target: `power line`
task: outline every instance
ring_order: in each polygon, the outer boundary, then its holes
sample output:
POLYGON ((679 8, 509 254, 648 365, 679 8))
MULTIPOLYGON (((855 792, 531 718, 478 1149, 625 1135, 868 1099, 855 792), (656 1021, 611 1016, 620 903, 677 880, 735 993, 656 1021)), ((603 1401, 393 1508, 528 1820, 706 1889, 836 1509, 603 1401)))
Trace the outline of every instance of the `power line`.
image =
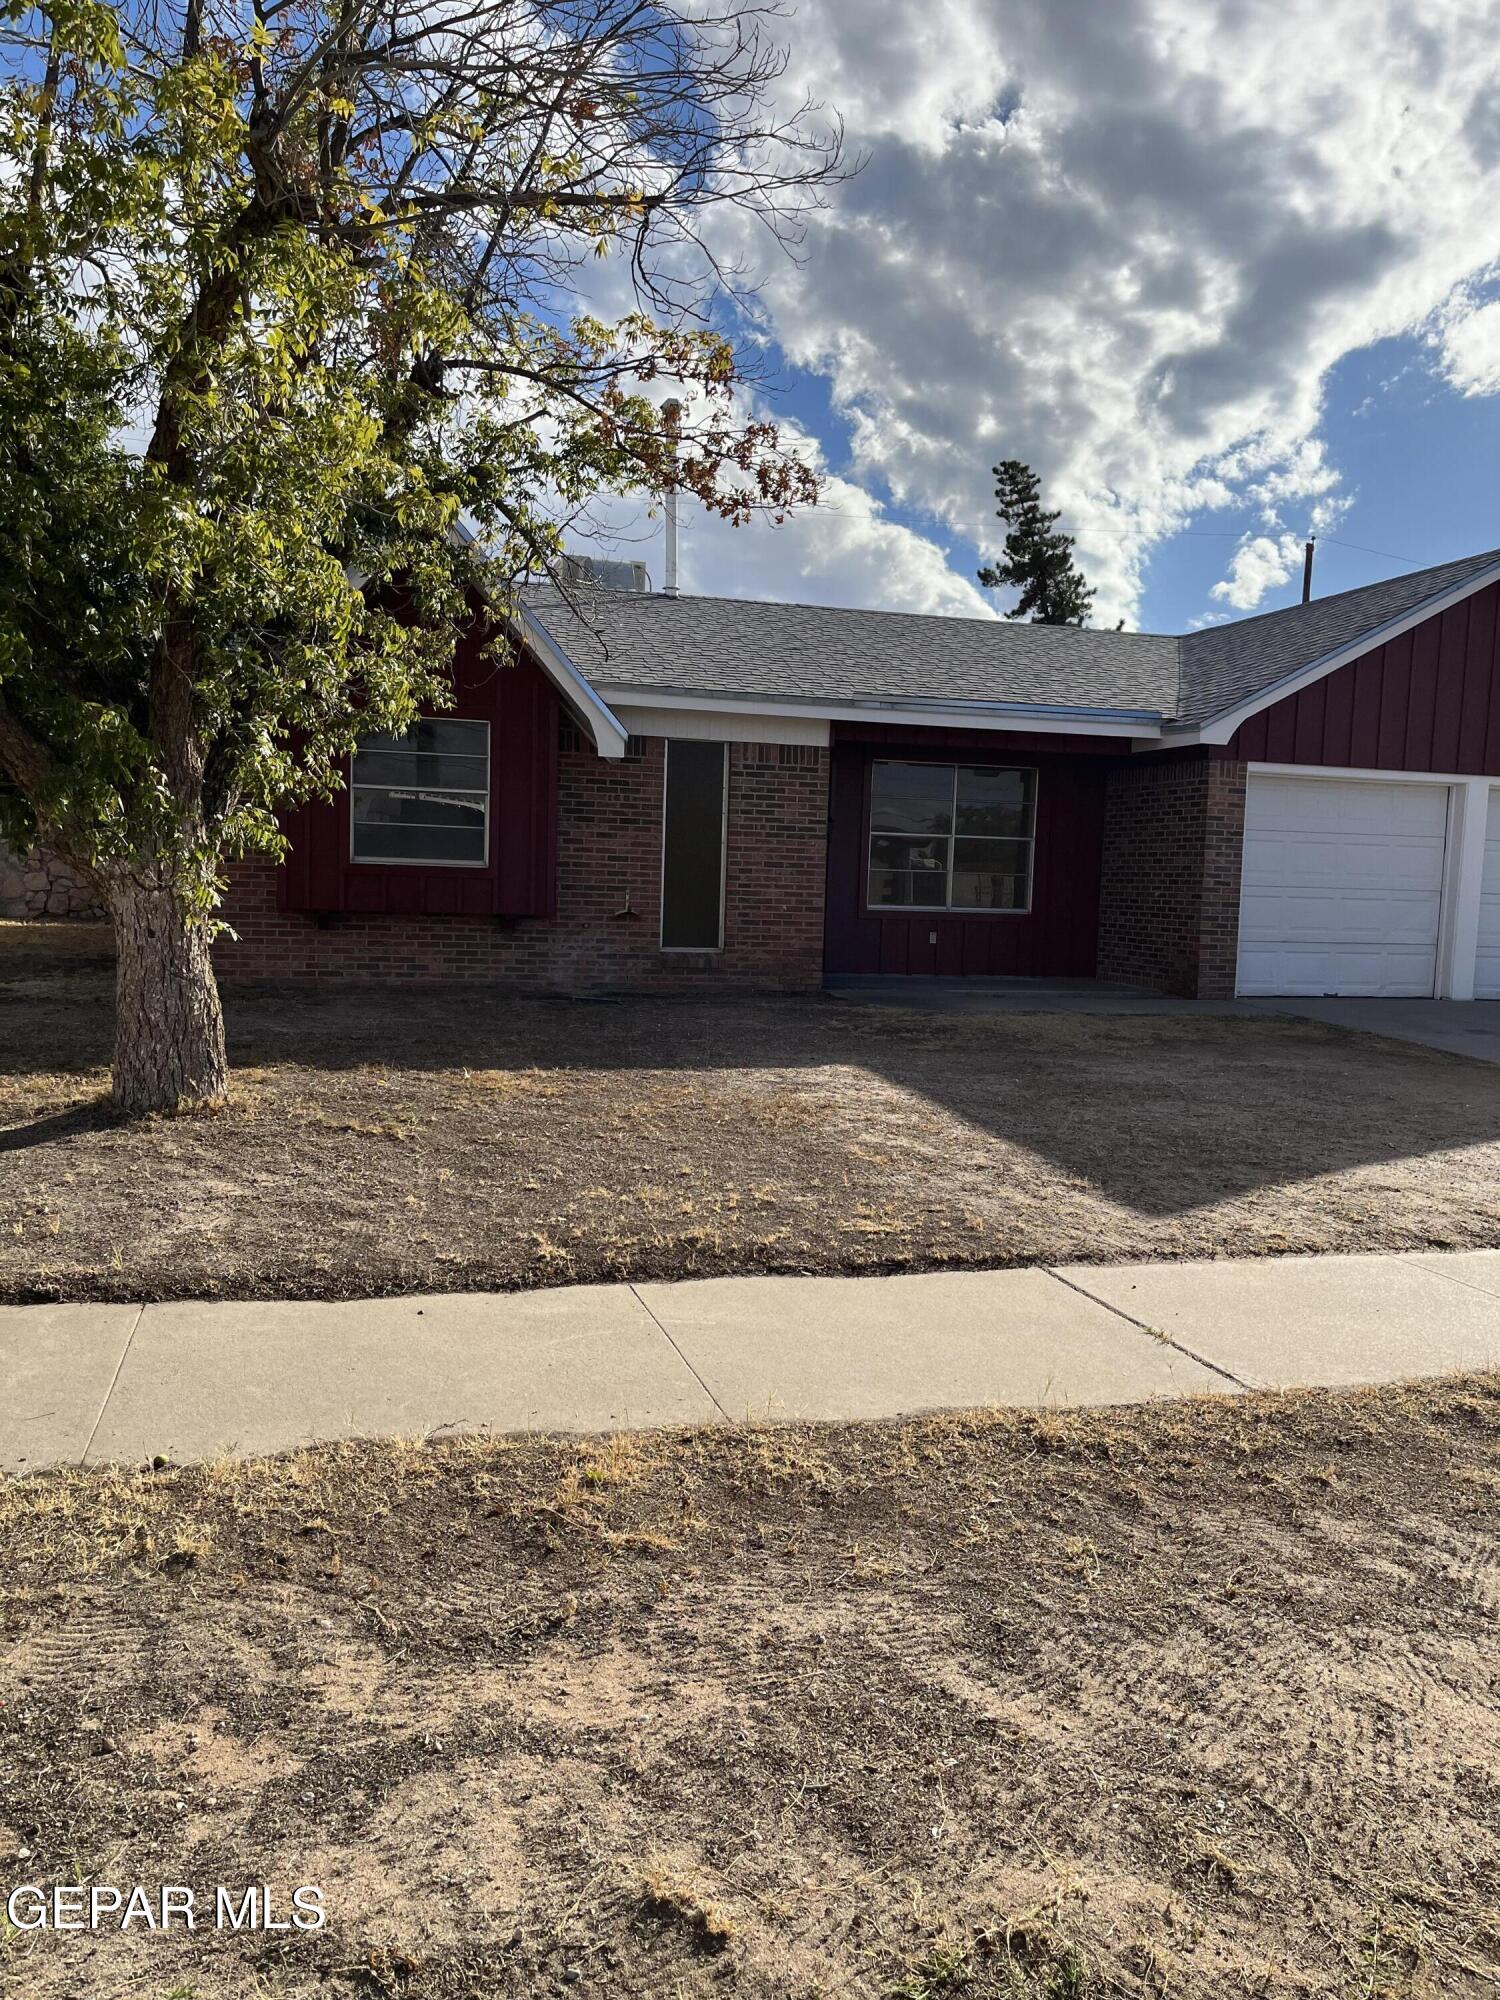
POLYGON ((1413 558, 1393 552, 1374 549, 1364 545, 1351 544, 1338 538, 1327 535, 1319 535, 1314 538, 1320 542, 1329 542, 1336 546, 1354 550, 1397 562, 1419 564, 1422 559, 1413 558))

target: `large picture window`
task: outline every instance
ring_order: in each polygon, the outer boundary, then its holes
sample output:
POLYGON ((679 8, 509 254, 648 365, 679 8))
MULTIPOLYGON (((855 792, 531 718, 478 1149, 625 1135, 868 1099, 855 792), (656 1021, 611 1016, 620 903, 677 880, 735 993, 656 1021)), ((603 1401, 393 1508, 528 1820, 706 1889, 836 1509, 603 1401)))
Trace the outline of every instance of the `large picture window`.
POLYGON ((867 906, 876 909, 1027 911, 1030 906, 1036 806, 1036 771, 1028 768, 879 761, 872 768, 867 906))
POLYGON ((484 721, 424 717, 401 734, 379 733, 362 739, 354 756, 351 781, 351 854, 353 861, 400 865, 484 866, 488 859, 489 778, 489 725, 484 721))

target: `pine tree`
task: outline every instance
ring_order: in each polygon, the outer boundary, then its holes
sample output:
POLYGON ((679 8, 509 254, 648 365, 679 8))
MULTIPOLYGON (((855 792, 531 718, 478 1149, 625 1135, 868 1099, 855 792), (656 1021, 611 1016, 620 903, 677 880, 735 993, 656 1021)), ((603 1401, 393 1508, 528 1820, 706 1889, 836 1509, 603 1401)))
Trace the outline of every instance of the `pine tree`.
POLYGON ((993 468, 998 517, 1008 525, 1002 561, 979 568, 978 579, 987 588, 1014 588, 1022 593, 1006 617, 1053 625, 1086 625, 1095 594, 1073 562, 1074 538, 1053 529, 1060 512, 1042 508, 1039 477, 1025 463, 1009 458, 993 468))

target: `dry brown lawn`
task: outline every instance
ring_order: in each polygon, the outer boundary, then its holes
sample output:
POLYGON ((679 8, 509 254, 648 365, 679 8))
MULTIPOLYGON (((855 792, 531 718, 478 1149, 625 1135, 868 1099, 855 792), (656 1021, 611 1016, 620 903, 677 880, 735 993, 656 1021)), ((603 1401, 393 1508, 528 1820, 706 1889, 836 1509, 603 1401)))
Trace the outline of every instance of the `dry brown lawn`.
POLYGON ((819 1000, 696 1003, 526 1001, 485 992, 236 991, 228 997, 236 1098, 225 1116, 125 1127, 107 1116, 108 976, 99 936, 53 927, 0 926, 0 1299, 238 1296, 338 1296, 766 1271, 826 1273, 1063 1261, 1500 1245, 1500 1067, 1307 1022, 1219 1017, 940 1016, 819 1000))
POLYGON ((214 1885, 321 1886, 330 1921, 318 1934, 0 1935, 0 1989, 23 2000, 196 2000, 740 1995, 746 2000, 1077 2000, 1106 1995, 1182 2000, 1478 2000, 1500 1986, 1499 1377, 1435 1387, 1184 1404, 1124 1413, 955 1417, 849 1428, 728 1429, 585 1444, 549 1440, 329 1447, 284 1460, 132 1474, 63 1472, 0 1485, 0 1878, 11 1883, 185 1884, 211 1909, 214 1885))

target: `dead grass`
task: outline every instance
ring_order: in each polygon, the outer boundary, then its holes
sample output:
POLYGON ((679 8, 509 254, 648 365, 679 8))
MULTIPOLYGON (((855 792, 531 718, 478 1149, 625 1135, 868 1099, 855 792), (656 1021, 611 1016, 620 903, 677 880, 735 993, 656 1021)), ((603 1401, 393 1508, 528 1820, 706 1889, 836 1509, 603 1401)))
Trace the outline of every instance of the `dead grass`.
POLYGON ((1173 1405, 1133 1412, 970 1414, 879 1426, 716 1430, 580 1443, 545 1439, 333 1446, 274 1461, 37 1476, 0 1484, 0 1890, 18 1881, 322 1884, 331 1914, 324 1934, 0 1938, 0 1990, 33 2000, 243 1996, 748 1995, 757 2000, 1073 2000, 1100 1995, 1429 2000, 1493 1994, 1500 1977, 1500 1730, 1495 1697, 1500 1377, 1442 1386, 1173 1405))
POLYGON ((79 948, 59 963, 58 927, 0 927, 0 1299, 362 1295, 768 1271, 847 1272, 1186 1256, 1500 1245, 1500 1068, 1313 1024, 1209 1017, 924 1016, 817 1000, 728 1003, 524 1001, 481 992, 235 992, 228 999, 236 1094, 221 1116, 120 1127, 107 1117, 108 969, 79 948))

